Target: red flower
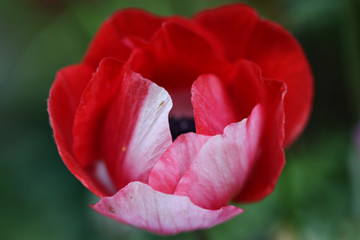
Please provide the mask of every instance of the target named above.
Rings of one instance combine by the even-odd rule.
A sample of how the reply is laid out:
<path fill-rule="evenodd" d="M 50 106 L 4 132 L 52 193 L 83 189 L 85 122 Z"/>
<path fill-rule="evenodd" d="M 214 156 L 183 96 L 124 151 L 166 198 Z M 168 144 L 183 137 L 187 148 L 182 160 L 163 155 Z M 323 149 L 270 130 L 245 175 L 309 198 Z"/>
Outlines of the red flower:
<path fill-rule="evenodd" d="M 60 155 L 71 172 L 90 190 L 102 199 L 93 208 L 99 212 L 121 222 L 162 234 L 170 234 L 213 226 L 240 214 L 243 210 L 227 204 L 231 201 L 251 202 L 259 200 L 271 193 L 284 164 L 283 147 L 291 144 L 302 131 L 307 121 L 312 104 L 313 80 L 307 61 L 299 44 L 289 33 L 277 24 L 262 19 L 247 5 L 232 5 L 201 12 L 191 19 L 176 17 L 157 17 L 141 10 L 133 9 L 118 11 L 103 24 L 92 43 L 82 63 L 60 70 L 52 87 L 48 104 L 51 124 Z M 195 119 L 196 133 L 182 134 L 173 142 L 169 126 L 169 114 L 172 119 L 188 117 Z"/>

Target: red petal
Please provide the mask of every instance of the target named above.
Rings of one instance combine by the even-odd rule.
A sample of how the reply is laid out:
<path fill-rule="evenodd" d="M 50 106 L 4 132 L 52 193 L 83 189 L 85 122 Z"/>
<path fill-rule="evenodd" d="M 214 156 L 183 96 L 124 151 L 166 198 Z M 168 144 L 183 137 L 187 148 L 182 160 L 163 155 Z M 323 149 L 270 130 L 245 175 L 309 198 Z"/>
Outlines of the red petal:
<path fill-rule="evenodd" d="M 50 117 L 50 122 L 53 129 L 55 140 L 61 157 L 68 168 L 83 184 L 98 196 L 103 196 L 107 193 L 103 186 L 94 178 L 92 170 L 87 169 L 83 169 L 79 162 L 75 159 L 73 149 L 72 150 L 73 138 L 72 134 L 74 115 L 79 103 L 82 92 L 91 77 L 92 69 L 84 65 L 75 65 L 63 69 L 57 73 L 56 79 L 51 89 L 48 104 L 48 109 Z"/>
<path fill-rule="evenodd" d="M 210 137 L 191 133 L 186 134 L 180 135 L 161 157 L 159 161 L 157 162 L 150 175 L 149 180 L 149 185 L 154 189 L 161 192 L 166 193 L 172 194 L 175 190 L 176 186 L 187 170 L 188 170 L 194 159 L 196 159 L 197 155 L 201 148 Z"/>
<path fill-rule="evenodd" d="M 202 75 L 193 83 L 191 92 L 193 97 L 191 99 L 194 110 L 194 116 L 196 127 L 196 132 L 200 134 L 211 135 L 220 134 L 228 124 L 238 121 L 237 114 L 233 104 L 225 87 L 219 78 L 214 75 L 206 74 L 207 75 Z M 242 105 L 242 102 L 238 103 Z"/>
<path fill-rule="evenodd" d="M 258 65 L 252 62 L 243 59 L 238 61 L 235 65 L 235 69 L 234 74 L 231 79 L 228 86 L 227 90 L 230 97 L 237 111 L 238 121 L 248 116 L 256 104 L 260 103 L 264 103 L 267 101 L 266 96 L 266 85 L 264 79 L 261 75 L 261 71 Z"/>
<path fill-rule="evenodd" d="M 160 27 L 164 18 L 158 17 L 142 10 L 132 9 L 128 9 L 119 11 L 105 21 L 99 30 L 91 44 L 85 57 L 84 61 L 96 68 L 101 60 L 106 57 L 114 57 L 124 61 L 128 58 L 132 50 L 138 46 L 143 44 L 143 41 L 149 40 L 157 29 Z"/>
<path fill-rule="evenodd" d="M 247 191 L 242 191 L 243 197 L 238 198 L 241 201 L 254 201 L 262 198 L 271 193 L 284 164 L 284 158 L 282 146 L 284 138 L 284 132 L 283 99 L 285 88 L 282 82 L 266 80 L 262 77 L 258 66 L 254 63 L 244 60 L 240 60 L 235 67 L 235 73 L 226 89 L 226 93 L 230 99 L 231 104 L 224 104 L 222 99 L 227 97 L 221 97 L 224 90 L 212 83 L 211 86 L 219 91 L 217 94 L 209 94 L 208 87 L 204 84 L 202 89 L 194 96 L 198 98 L 203 98 L 199 106 L 194 105 L 196 123 L 200 123 L 203 128 L 199 128 L 203 134 L 211 134 L 211 129 L 217 129 L 212 122 L 226 115 L 223 111 L 224 107 L 218 107 L 215 109 L 210 109 L 214 106 L 222 105 L 231 106 L 225 112 L 235 112 L 237 121 L 249 115 L 252 108 L 259 102 L 264 108 L 264 118 L 265 126 L 261 136 L 261 144 L 258 146 L 260 154 L 257 159 L 253 169 L 250 169 L 250 176 L 245 185 Z M 205 110 L 202 114 L 197 114 L 197 109 L 201 107 Z M 218 131 L 220 131 L 222 121 L 216 121 L 219 125 Z M 218 100 L 213 101 L 214 97 Z M 210 106 L 206 107 L 208 103 Z M 224 121 L 224 127 L 226 122 Z"/>
<path fill-rule="evenodd" d="M 218 58 L 210 44 L 203 37 L 184 25 L 171 21 L 162 26 L 158 32 L 154 36 L 147 47 L 143 49 L 136 49 L 129 60 L 131 66 L 134 71 L 164 87 L 169 91 L 184 88 L 190 92 L 190 88 L 193 81 L 201 74 L 210 72 L 215 74 L 222 75 L 227 74 L 228 70 L 227 63 Z"/>
<path fill-rule="evenodd" d="M 259 200 L 271 193 L 273 189 L 285 163 L 285 158 L 282 146 L 283 146 L 284 134 L 284 114 L 283 103 L 286 87 L 284 83 L 280 81 L 270 80 L 266 80 L 267 92 L 267 100 L 264 105 L 264 126 L 259 145 L 257 150 L 258 155 L 241 192 L 237 197 L 236 200 L 242 202 L 251 202 Z"/>
<path fill-rule="evenodd" d="M 311 109 L 313 94 L 313 81 L 311 72 L 305 56 L 300 46 L 294 37 L 279 25 L 260 19 L 254 11 L 248 6 L 239 4 L 235 4 L 219 8 L 205 11 L 195 16 L 195 21 L 199 23 L 213 35 L 218 40 L 219 44 L 223 49 L 223 53 L 229 60 L 234 61 L 243 58 L 256 62 L 262 70 L 263 76 L 267 78 L 281 80 L 286 82 L 288 90 L 285 100 L 285 108 L 286 122 L 285 127 L 286 137 L 284 142 L 284 146 L 290 145 L 302 131 L 308 119 Z"/>
<path fill-rule="evenodd" d="M 101 199 L 93 208 L 100 213 L 112 218 L 120 222 L 131 225 L 159 234 L 175 234 L 181 232 L 207 228 L 214 226 L 228 220 L 237 215 L 241 214 L 243 210 L 233 206 L 226 206 L 216 210 L 210 210 L 202 208 L 192 203 L 188 197 L 165 194 L 154 190 L 147 185 L 139 182 L 132 182 L 113 196 Z"/>
<path fill-rule="evenodd" d="M 267 78 L 285 81 L 287 88 L 287 92 L 284 103 L 286 120 L 285 127 L 285 137 L 284 146 L 290 145 L 298 136 L 302 131 L 308 120 L 312 105 L 313 99 L 313 79 L 311 71 L 305 56 L 298 42 L 285 30 L 280 26 L 274 23 L 267 21 L 259 21 L 252 38 L 247 56 L 250 60 L 254 61 L 261 67 L 263 76 Z"/>
<path fill-rule="evenodd" d="M 258 21 L 258 17 L 255 11 L 246 5 L 240 4 L 235 4 L 214 9 L 206 10 L 201 12 L 194 17 L 194 20 L 202 25 L 217 39 L 223 56 L 232 61 L 236 61 L 240 58 L 244 57 L 248 50 L 247 46 L 251 40 L 251 36 Z"/>
<path fill-rule="evenodd" d="M 116 95 L 121 83 L 118 78 L 121 75 L 123 63 L 115 60 L 105 58 L 100 64 L 99 67 L 88 84 L 84 91 L 74 119 L 73 132 L 74 142 L 73 147 L 75 155 L 79 163 L 84 167 L 89 166 L 97 160 L 101 158 L 101 135 L 103 127 L 104 116 L 109 105 Z"/>
<path fill-rule="evenodd" d="M 172 142 L 168 119 L 168 114 L 172 106 L 171 98 L 166 91 L 150 81 L 131 71 L 125 66 L 124 74 L 120 75 L 115 81 L 119 83 L 116 92 L 116 98 L 112 100 L 111 105 L 108 109 L 104 124 L 103 133 L 101 138 L 103 157 L 107 165 L 110 174 L 116 187 L 119 189 L 132 181 L 140 181 L 147 182 L 149 174 L 156 162 L 169 146 Z M 102 81 L 113 81 L 109 79 L 101 79 Z M 110 83 L 109 87 L 114 87 Z"/>
<path fill-rule="evenodd" d="M 192 90 L 193 97 L 192 98 L 197 134 L 213 135 L 222 133 L 224 128 L 230 123 L 237 122 L 247 117 L 256 104 L 260 103 L 264 104 L 266 100 L 266 89 L 265 82 L 261 75 L 260 69 L 255 63 L 245 60 L 239 60 L 234 66 L 232 76 L 222 83 L 220 79 L 213 75 L 202 75 L 194 82 Z"/>
<path fill-rule="evenodd" d="M 216 209 L 225 205 L 240 192 L 247 177 L 258 154 L 258 143 L 261 136 L 263 123 L 263 108 L 259 105 L 254 108 L 248 119 L 240 122 L 231 124 L 225 128 L 223 135 L 217 135 L 210 138 L 203 146 L 189 169 L 179 183 L 174 194 L 187 196 L 197 205 L 209 209 Z"/>

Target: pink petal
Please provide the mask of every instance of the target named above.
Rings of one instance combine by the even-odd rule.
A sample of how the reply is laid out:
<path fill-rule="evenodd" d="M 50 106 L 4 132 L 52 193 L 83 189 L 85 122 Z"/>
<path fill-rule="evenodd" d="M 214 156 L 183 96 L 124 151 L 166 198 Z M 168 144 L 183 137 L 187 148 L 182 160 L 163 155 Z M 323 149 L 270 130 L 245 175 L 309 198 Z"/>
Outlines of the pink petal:
<path fill-rule="evenodd" d="M 185 231 L 189 231 L 197 229 L 209 228 L 228 220 L 237 215 L 241 214 L 243 210 L 233 206 L 226 206 L 216 210 L 210 210 L 202 208 L 192 203 L 188 197 L 165 194 L 154 190 L 148 185 L 138 182 L 132 182 L 111 197 L 102 198 L 93 208 L 100 213 L 123 223 L 131 225 L 159 234 L 174 234 Z"/>
<path fill-rule="evenodd" d="M 152 37 L 153 33 L 162 25 L 163 18 L 156 16 L 142 10 L 134 9 L 129 9 L 123 10 L 117 12 L 104 22 L 92 42 L 84 59 L 84 61 L 96 68 L 101 60 L 106 57 L 114 57 L 124 61 L 128 58 L 132 50 L 141 45 Z"/>
<path fill-rule="evenodd" d="M 58 72 L 56 79 L 51 89 L 48 104 L 48 109 L 50 117 L 50 122 L 53 129 L 55 139 L 60 155 L 68 169 L 90 190 L 99 196 L 105 196 L 108 192 L 104 187 L 94 176 L 93 169 L 84 169 L 75 157 L 72 147 L 73 141 L 73 137 L 72 133 L 74 117 L 77 108 L 79 104 L 81 95 L 90 78 L 93 70 L 85 65 L 75 65 L 73 66 L 67 67 Z"/>
<path fill-rule="evenodd" d="M 210 137 L 197 134 L 193 133 L 189 133 L 180 135 L 161 157 L 153 169 L 149 177 L 149 185 L 154 189 L 161 192 L 166 193 L 172 194 L 175 190 L 178 183 L 190 166 L 194 159 L 196 159 L 197 155 L 201 148 Z"/>
<path fill-rule="evenodd" d="M 189 169 L 179 183 L 174 194 L 188 196 L 197 205 L 209 209 L 216 209 L 225 205 L 240 192 L 258 154 L 258 145 L 261 135 L 263 123 L 263 110 L 261 106 L 257 105 L 252 112 L 249 118 L 237 123 L 231 124 L 225 128 L 223 135 L 217 135 L 210 138 L 203 146 Z"/>
<path fill-rule="evenodd" d="M 172 105 L 170 97 L 166 91 L 152 82 L 124 67 L 124 73 L 114 80 L 120 82 L 116 91 L 116 98 L 113 99 L 105 117 L 102 138 L 101 138 L 103 157 L 115 185 L 119 189 L 132 181 L 147 181 L 150 171 L 160 157 L 170 145 L 172 142 L 168 119 L 168 115 Z M 100 81 L 113 81 L 110 79 L 103 79 Z"/>

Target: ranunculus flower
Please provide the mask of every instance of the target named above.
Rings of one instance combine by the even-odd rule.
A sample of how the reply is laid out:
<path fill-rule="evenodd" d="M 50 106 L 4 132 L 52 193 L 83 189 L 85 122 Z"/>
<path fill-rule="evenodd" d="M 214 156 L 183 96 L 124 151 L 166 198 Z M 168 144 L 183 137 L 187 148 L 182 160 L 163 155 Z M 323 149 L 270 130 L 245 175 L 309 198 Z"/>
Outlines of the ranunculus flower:
<path fill-rule="evenodd" d="M 298 42 L 278 24 L 262 19 L 249 6 L 237 4 L 201 12 L 190 19 L 179 17 L 158 17 L 141 10 L 131 9 L 118 11 L 103 24 L 91 44 L 81 64 L 69 66 L 59 71 L 51 89 L 48 104 L 50 119 L 59 153 L 67 167 L 88 189 L 102 199 L 92 207 L 97 211 L 118 221 L 160 234 L 171 234 L 214 226 L 244 212 L 239 207 L 228 205 L 230 201 L 249 202 L 260 200 L 273 191 L 275 184 L 284 164 L 284 147 L 290 145 L 302 131 L 307 121 L 312 104 L 313 82 L 308 63 Z M 189 130 L 186 125 L 191 125 L 191 119 L 195 120 L 196 132 L 175 135 Z M 169 119 L 179 125 L 169 126 Z"/>

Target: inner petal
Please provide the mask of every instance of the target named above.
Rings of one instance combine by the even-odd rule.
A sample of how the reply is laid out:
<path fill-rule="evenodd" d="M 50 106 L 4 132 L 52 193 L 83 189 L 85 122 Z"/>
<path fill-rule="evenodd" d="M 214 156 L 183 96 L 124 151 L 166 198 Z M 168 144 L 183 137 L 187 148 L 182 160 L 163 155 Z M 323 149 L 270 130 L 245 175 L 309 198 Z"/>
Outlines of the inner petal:
<path fill-rule="evenodd" d="M 188 132 L 195 131 L 193 120 L 194 116 L 191 100 L 191 87 L 194 81 L 201 75 L 205 73 L 212 73 L 222 78 L 228 74 L 228 62 L 216 55 L 212 46 L 192 29 L 179 23 L 171 22 L 167 22 L 160 28 L 147 45 L 133 51 L 132 55 L 129 59 L 128 64 L 133 71 L 138 73 L 162 87 L 169 93 L 173 101 L 173 108 L 170 113 L 170 124 L 174 140 L 179 134 Z"/>

